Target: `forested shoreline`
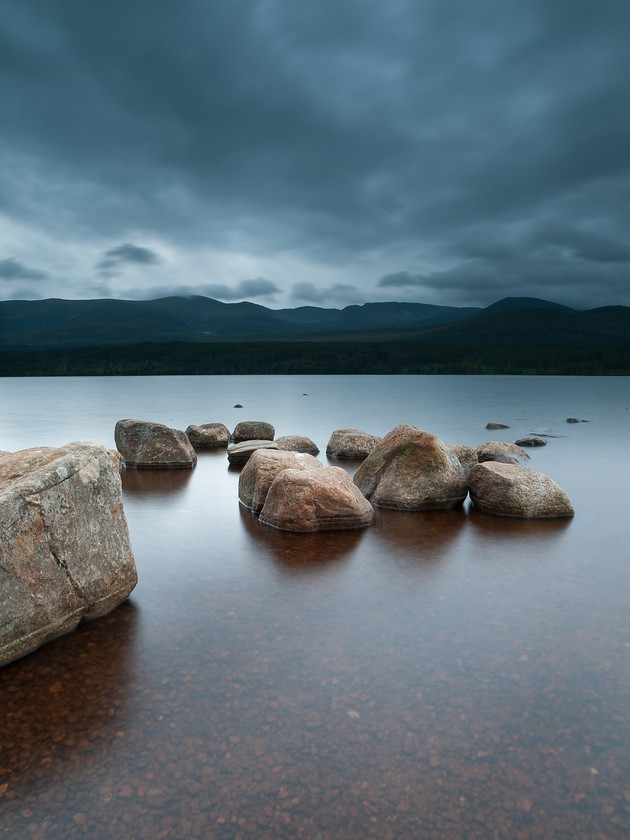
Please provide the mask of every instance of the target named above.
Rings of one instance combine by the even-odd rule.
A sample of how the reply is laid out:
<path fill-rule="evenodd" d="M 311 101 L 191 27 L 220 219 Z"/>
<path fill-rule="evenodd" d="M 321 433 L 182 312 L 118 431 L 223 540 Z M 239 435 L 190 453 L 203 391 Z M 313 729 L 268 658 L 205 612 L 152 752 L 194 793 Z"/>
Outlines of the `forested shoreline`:
<path fill-rule="evenodd" d="M 209 375 L 270 374 L 425 374 L 598 375 L 630 375 L 630 343 L 619 346 L 531 346 L 461 343 L 389 342 L 303 342 L 268 341 L 260 342 L 192 343 L 188 342 L 144 343 L 95 347 L 0 351 L 0 376 Z"/>

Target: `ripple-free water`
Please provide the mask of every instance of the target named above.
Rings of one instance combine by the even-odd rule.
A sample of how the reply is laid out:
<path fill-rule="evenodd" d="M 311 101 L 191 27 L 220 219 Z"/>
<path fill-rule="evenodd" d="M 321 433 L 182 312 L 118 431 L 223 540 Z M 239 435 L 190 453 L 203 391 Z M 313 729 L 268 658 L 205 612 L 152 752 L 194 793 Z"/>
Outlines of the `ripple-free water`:
<path fill-rule="evenodd" d="M 112 446 L 115 420 L 133 416 L 183 428 L 190 424 L 258 419 L 273 422 L 277 435 L 305 433 L 323 450 L 334 428 L 356 427 L 381 436 L 400 422 L 412 423 L 452 443 L 478 444 L 540 433 L 551 435 L 547 447 L 531 450 L 530 466 L 548 474 L 566 490 L 577 512 L 573 520 L 531 522 L 486 516 L 472 510 L 420 513 L 378 511 L 373 527 L 357 532 L 290 534 L 267 528 L 237 502 L 238 472 L 228 466 L 225 451 L 201 452 L 194 471 L 127 471 L 124 476 L 125 507 L 139 574 L 139 586 L 122 607 L 0 670 L 0 836 L 15 838 L 173 838 L 301 838 L 315 840 L 442 838 L 627 838 L 630 833 L 630 557 L 626 491 L 630 421 L 630 379 L 619 377 L 197 377 L 0 379 L 0 450 L 90 440 Z M 486 432 L 489 420 L 511 426 L 502 432 Z M 565 424 L 567 416 L 590 422 Z"/>

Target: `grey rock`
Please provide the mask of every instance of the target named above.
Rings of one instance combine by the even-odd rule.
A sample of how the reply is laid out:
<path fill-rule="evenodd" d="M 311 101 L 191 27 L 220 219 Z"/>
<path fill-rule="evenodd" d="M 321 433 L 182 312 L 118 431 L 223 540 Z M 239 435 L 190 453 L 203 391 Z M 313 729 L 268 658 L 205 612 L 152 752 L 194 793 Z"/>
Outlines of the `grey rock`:
<path fill-rule="evenodd" d="M 525 450 L 516 444 L 504 442 L 490 441 L 476 448 L 479 463 L 490 461 L 512 464 L 518 464 L 519 462 L 529 460 L 530 457 Z"/>
<path fill-rule="evenodd" d="M 515 441 L 515 445 L 522 447 L 538 447 L 547 445 L 547 441 L 539 437 L 525 437 L 527 438 L 522 438 Z"/>
<path fill-rule="evenodd" d="M 278 450 L 278 446 L 275 442 L 267 440 L 250 440 L 230 445 L 227 450 L 227 456 L 230 463 L 236 465 L 241 465 L 246 464 L 253 452 L 259 449 L 263 449 Z"/>
<path fill-rule="evenodd" d="M 308 437 L 301 435 L 290 435 L 280 437 L 275 439 L 279 449 L 282 450 L 306 453 L 313 455 L 319 454 L 319 449 L 315 443 Z"/>
<path fill-rule="evenodd" d="M 355 473 L 354 482 L 368 499 L 376 506 L 409 511 L 448 509 L 461 506 L 467 494 L 466 474 L 456 455 L 437 437 L 407 424 L 402 424 L 392 430 L 363 462 Z"/>
<path fill-rule="evenodd" d="M 471 446 L 462 444 L 446 444 L 449 450 L 456 456 L 463 468 L 466 476 L 467 476 L 473 466 L 478 463 L 478 458 L 476 449 Z"/>
<path fill-rule="evenodd" d="M 262 509 L 269 489 L 274 479 L 284 469 L 324 469 L 323 465 L 310 454 L 293 451 L 284 451 L 265 448 L 255 450 L 240 473 L 238 493 L 240 501 L 247 507 L 257 512 Z"/>
<path fill-rule="evenodd" d="M 511 428 L 509 426 L 501 423 L 491 422 L 490 422 L 485 425 L 486 430 L 498 430 Z"/>
<path fill-rule="evenodd" d="M 470 495 L 474 505 L 478 510 L 497 515 L 525 518 L 548 518 L 569 517 L 574 515 L 574 510 L 566 493 L 549 477 L 539 472 L 523 466 L 494 462 L 487 462 L 473 467 L 469 476 L 469 485 Z"/>
<path fill-rule="evenodd" d="M 197 456 L 189 440 L 184 432 L 159 423 L 130 419 L 126 419 L 117 422 L 114 435 L 117 449 L 122 455 L 126 467 L 146 469 L 164 469 L 191 468 L 197 463 Z"/>
<path fill-rule="evenodd" d="M 584 420 L 571 417 L 572 418 L 566 418 L 565 423 L 571 424 L 580 423 L 584 423 L 589 422 L 588 420 Z"/>
<path fill-rule="evenodd" d="M 229 439 L 229 430 L 223 423 L 210 423 L 199 425 L 189 425 L 185 432 L 186 435 L 193 446 L 199 448 L 216 448 L 228 445 Z"/>
<path fill-rule="evenodd" d="M 382 438 L 377 436 L 371 435 L 363 431 L 355 429 L 338 429 L 333 432 L 328 442 L 326 449 L 326 454 L 334 457 L 348 459 L 363 459 L 372 452 L 377 445 L 381 442 Z"/>
<path fill-rule="evenodd" d="M 235 443 L 252 440 L 273 440 L 275 435 L 275 429 L 270 423 L 263 421 L 241 421 L 235 427 L 230 436 L 232 442 Z"/>
<path fill-rule="evenodd" d="M 106 614 L 127 598 L 136 585 L 137 575 L 123 508 L 119 454 L 93 443 L 74 442 L 60 448 L 36 448 L 13 453 L 0 459 L 0 520 L 3 524 L 0 545 L 0 664 L 5 664 L 34 650 L 47 641 L 72 630 L 83 619 L 94 619 Z"/>
<path fill-rule="evenodd" d="M 346 471 L 338 467 L 328 467 L 320 469 L 287 469 L 278 473 L 270 487 L 260 515 L 260 522 L 282 530 L 304 532 L 351 529 L 366 527 L 372 523 L 374 516 L 374 509 L 352 482 Z"/>

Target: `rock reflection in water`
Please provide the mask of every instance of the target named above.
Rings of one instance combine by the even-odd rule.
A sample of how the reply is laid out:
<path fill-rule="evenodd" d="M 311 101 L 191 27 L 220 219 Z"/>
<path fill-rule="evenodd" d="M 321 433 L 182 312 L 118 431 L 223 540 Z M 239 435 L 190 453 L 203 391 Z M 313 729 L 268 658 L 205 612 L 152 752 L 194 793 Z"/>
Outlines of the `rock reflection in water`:
<path fill-rule="evenodd" d="M 133 496 L 172 497 L 184 491 L 189 483 L 193 473 L 192 469 L 123 469 L 122 476 L 123 491 L 125 495 Z"/>
<path fill-rule="evenodd" d="M 279 530 L 260 523 L 257 514 L 241 504 L 239 506 L 240 519 L 248 535 L 252 552 L 263 553 L 274 561 L 276 568 L 287 574 L 311 573 L 323 570 L 327 565 L 347 559 L 356 549 L 365 533 L 365 529 L 333 531 L 323 531 L 311 533 L 297 533 Z"/>

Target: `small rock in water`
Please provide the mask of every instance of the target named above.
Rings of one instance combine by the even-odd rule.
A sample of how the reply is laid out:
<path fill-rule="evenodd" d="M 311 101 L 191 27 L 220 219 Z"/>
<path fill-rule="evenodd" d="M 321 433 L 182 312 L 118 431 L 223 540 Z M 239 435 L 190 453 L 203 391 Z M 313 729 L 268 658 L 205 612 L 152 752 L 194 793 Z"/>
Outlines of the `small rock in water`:
<path fill-rule="evenodd" d="M 535 447 L 544 446 L 548 443 L 540 437 L 528 437 L 526 438 L 522 438 L 515 441 L 515 445 L 522 447 Z"/>
<path fill-rule="evenodd" d="M 237 408 L 243 408 L 243 405 L 237 403 L 232 407 Z"/>
<path fill-rule="evenodd" d="M 490 422 L 485 425 L 486 430 L 495 430 L 506 429 L 510 428 L 509 426 L 501 423 L 491 422 Z"/>
<path fill-rule="evenodd" d="M 584 420 L 571 417 L 572 418 L 566 418 L 565 423 L 569 423 L 571 424 L 578 423 L 582 423 L 589 422 L 588 420 Z"/>

